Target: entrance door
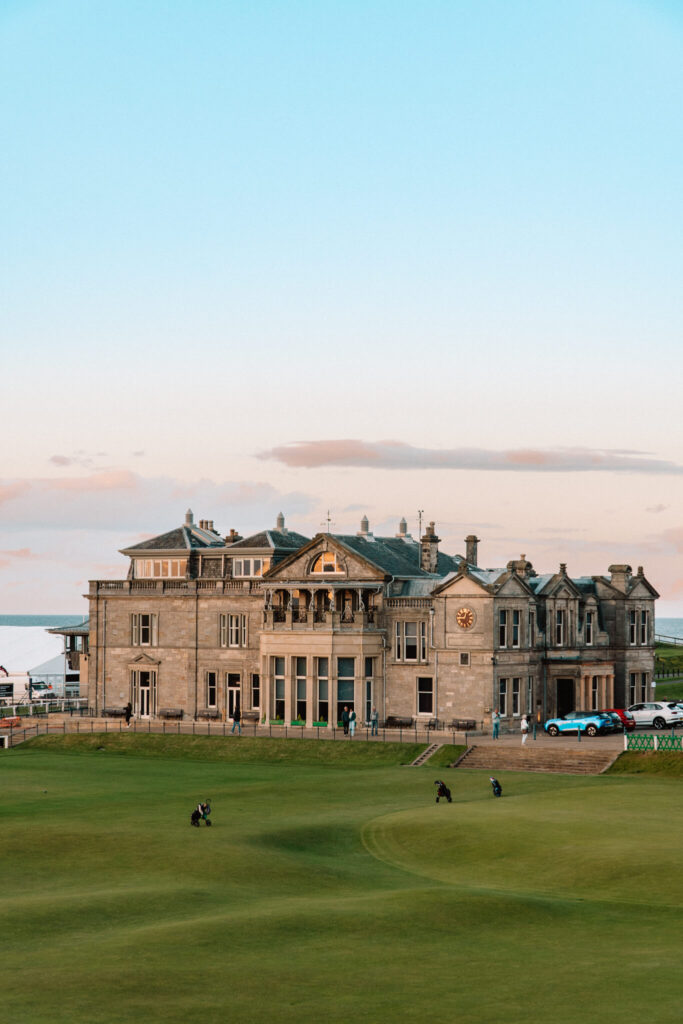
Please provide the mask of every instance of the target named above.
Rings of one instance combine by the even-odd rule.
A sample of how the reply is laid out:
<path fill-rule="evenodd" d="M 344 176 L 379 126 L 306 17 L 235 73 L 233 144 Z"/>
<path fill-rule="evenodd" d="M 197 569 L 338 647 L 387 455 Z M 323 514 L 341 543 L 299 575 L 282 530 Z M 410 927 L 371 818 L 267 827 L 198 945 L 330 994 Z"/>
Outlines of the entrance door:
<path fill-rule="evenodd" d="M 146 671 L 140 671 L 139 676 L 139 682 L 137 694 L 138 699 L 136 712 L 140 718 L 149 718 L 155 714 L 156 692 L 156 676 L 154 672 Z"/>
<path fill-rule="evenodd" d="M 563 716 L 572 711 L 576 710 L 575 705 L 575 682 L 573 678 L 558 678 L 556 681 L 556 687 L 557 701 L 556 699 L 557 714 L 559 717 Z"/>
<path fill-rule="evenodd" d="M 227 673 L 227 698 L 226 705 L 228 718 L 232 719 L 236 706 L 241 708 L 240 693 L 240 688 L 241 678 L 239 673 Z"/>

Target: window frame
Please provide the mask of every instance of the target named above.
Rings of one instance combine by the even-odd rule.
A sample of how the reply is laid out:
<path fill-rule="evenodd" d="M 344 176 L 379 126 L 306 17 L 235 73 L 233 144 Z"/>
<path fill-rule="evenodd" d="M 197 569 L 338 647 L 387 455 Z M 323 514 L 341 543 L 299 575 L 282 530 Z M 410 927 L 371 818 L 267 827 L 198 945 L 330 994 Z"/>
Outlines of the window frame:
<path fill-rule="evenodd" d="M 416 682 L 416 711 L 418 716 L 426 716 L 433 717 L 436 700 L 435 687 L 433 676 L 426 677 L 422 676 L 418 676 Z M 424 702 L 429 704 L 428 709 L 423 706 Z M 429 684 L 428 687 L 423 684 Z"/>

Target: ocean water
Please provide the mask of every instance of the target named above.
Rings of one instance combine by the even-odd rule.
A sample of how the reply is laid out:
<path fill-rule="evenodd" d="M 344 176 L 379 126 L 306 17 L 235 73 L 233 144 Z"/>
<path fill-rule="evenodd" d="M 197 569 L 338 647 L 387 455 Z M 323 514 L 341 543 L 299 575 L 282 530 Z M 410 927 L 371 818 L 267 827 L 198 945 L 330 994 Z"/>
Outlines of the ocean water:
<path fill-rule="evenodd" d="M 4 615 L 0 614 L 0 627 L 4 626 L 11 627 L 35 627 L 52 628 L 67 625 L 76 625 L 82 622 L 85 616 L 81 615 Z"/>
<path fill-rule="evenodd" d="M 657 618 L 655 624 L 655 630 L 657 635 L 681 638 L 683 638 L 683 619 L 679 618 Z"/>

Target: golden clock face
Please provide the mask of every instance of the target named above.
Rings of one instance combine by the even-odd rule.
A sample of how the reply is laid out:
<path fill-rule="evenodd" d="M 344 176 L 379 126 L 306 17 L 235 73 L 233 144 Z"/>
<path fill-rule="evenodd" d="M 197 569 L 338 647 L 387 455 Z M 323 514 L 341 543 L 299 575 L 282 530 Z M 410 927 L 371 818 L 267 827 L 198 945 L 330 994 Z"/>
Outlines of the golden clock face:
<path fill-rule="evenodd" d="M 474 614 L 472 610 L 468 608 L 460 608 L 456 615 L 456 621 L 459 627 L 463 629 L 470 629 L 474 623 Z"/>

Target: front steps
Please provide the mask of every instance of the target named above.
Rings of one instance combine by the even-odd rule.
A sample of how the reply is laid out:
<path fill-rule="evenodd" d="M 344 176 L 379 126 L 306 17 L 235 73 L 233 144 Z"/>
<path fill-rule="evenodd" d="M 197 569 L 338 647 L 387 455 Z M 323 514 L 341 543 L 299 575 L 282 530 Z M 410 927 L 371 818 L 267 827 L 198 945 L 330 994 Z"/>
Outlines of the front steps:
<path fill-rule="evenodd" d="M 551 749 L 545 744 L 541 747 L 533 747 L 530 743 L 525 746 L 514 747 L 491 744 L 469 747 L 467 753 L 457 761 L 454 767 L 492 771 L 503 770 L 596 775 L 605 771 L 618 757 L 621 751 L 612 749 L 604 750 L 587 750 L 582 743 L 580 749 L 575 750 L 564 748 Z"/>
<path fill-rule="evenodd" d="M 432 744 L 425 749 L 410 765 L 412 767 L 422 766 L 443 744 L 437 742 Z"/>

